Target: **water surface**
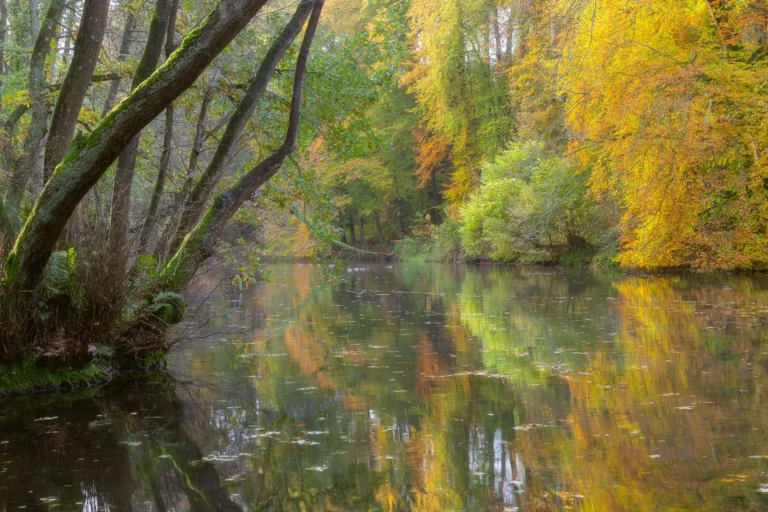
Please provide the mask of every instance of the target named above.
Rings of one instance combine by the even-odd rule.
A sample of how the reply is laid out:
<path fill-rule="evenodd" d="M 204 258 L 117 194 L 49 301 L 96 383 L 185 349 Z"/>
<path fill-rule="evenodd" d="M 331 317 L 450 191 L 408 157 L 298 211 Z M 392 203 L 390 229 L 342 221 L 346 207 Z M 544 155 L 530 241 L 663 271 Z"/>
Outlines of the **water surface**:
<path fill-rule="evenodd" d="M 594 510 L 768 510 L 768 283 L 764 277 L 679 275 L 663 276 L 622 276 L 558 270 L 404 265 L 362 265 L 333 270 L 317 265 L 279 265 L 271 268 L 271 281 L 245 288 L 209 281 L 198 292 L 186 326 L 176 334 L 185 340 L 171 355 L 171 381 L 141 381 L 76 394 L 30 397 L 0 401 L 0 510 L 164 511 L 245 510 Z"/>

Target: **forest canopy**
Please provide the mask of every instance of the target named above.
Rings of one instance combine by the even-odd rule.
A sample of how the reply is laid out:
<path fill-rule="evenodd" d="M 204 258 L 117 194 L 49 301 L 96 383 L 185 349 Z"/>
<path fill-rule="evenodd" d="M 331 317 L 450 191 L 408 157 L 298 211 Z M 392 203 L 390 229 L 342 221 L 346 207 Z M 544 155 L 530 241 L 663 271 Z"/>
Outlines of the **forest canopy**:
<path fill-rule="evenodd" d="M 32 351 L 55 358 L 87 359 L 93 345 L 81 340 L 109 338 L 111 347 L 134 355 L 163 345 L 161 333 L 182 316 L 184 288 L 213 261 L 224 261 L 246 277 L 262 258 L 382 257 L 386 258 L 612 265 L 634 268 L 690 268 L 698 270 L 765 270 L 768 263 L 768 4 L 760 0 L 257 0 L 155 0 L 0 0 L 0 235 L 3 360 L 24 357 Z"/>
<path fill-rule="evenodd" d="M 260 217 L 270 255 L 309 257 L 335 253 L 336 245 L 326 243 L 330 231 L 350 245 L 407 258 L 483 260 L 542 263 L 595 263 L 647 269 L 678 267 L 701 270 L 765 269 L 768 262 L 768 156 L 768 4 L 746 0 L 597 1 L 575 0 L 366 1 L 338 0 L 328 3 L 329 29 L 350 48 L 357 65 L 342 80 L 367 93 L 341 124 L 316 138 L 304 158 L 313 193 L 299 205 L 316 223 L 332 227 L 325 235 L 312 237 L 305 222 L 274 214 Z"/>

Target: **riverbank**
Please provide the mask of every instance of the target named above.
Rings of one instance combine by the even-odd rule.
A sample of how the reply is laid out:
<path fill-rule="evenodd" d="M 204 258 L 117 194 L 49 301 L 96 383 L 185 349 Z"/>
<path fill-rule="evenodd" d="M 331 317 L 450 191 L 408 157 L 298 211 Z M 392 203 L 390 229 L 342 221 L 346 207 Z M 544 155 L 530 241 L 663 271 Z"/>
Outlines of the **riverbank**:
<path fill-rule="evenodd" d="M 0 365 L 0 399 L 8 397 L 32 394 L 69 392 L 105 385 L 116 379 L 156 372 L 164 372 L 166 367 L 165 354 L 156 351 L 140 358 L 109 358 L 99 354 L 83 365 L 65 365 L 59 364 L 51 366 L 46 365 L 44 360 L 29 356 L 22 361 Z"/>
<path fill-rule="evenodd" d="M 69 392 L 105 385 L 118 378 L 143 375 L 166 368 L 167 349 L 155 349 L 142 355 L 118 356 L 107 346 L 92 346 L 90 360 L 79 365 L 71 365 L 41 357 L 28 356 L 21 361 L 0 365 L 0 398 L 19 395 Z M 331 271 L 346 274 L 345 268 L 363 268 L 372 272 L 397 271 L 426 273 L 457 272 L 461 275 L 477 273 L 485 275 L 489 272 L 510 272 L 517 276 L 523 276 L 529 273 L 553 275 L 562 275 L 566 280 L 579 281 L 587 275 L 604 280 L 623 280 L 627 278 L 660 277 L 682 278 L 692 287 L 733 286 L 729 281 L 740 275 L 766 275 L 755 271 L 710 272 L 684 271 L 677 269 L 661 269 L 653 270 L 621 269 L 615 266 L 592 268 L 583 266 L 559 265 L 537 266 L 533 265 L 494 263 L 458 265 L 444 264 L 422 264 L 412 261 L 391 264 L 372 261 L 335 265 Z M 203 290 L 215 290 L 231 276 L 211 273 L 196 282 L 195 286 Z M 332 260 L 320 263 L 316 260 L 310 265 L 306 263 L 296 266 L 306 272 L 312 267 L 328 267 Z M 204 292 L 196 301 L 190 296 L 193 305 L 210 299 L 210 292 Z M 224 287 L 222 296 L 230 301 L 229 290 Z M 506 296 L 498 296 L 499 303 L 503 303 Z"/>

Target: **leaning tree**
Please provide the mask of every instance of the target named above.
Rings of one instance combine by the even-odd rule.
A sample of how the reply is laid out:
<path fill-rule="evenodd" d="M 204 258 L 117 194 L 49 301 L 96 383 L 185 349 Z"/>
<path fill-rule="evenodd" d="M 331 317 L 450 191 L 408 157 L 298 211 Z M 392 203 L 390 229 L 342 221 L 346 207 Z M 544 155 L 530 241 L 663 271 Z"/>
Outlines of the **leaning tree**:
<path fill-rule="evenodd" d="M 179 213 L 163 222 L 159 210 L 167 176 L 174 132 L 174 101 L 192 87 L 200 87 L 199 79 L 228 45 L 266 5 L 269 0 L 222 0 L 177 44 L 175 38 L 178 0 L 156 0 L 146 31 L 146 42 L 131 76 L 129 93 L 116 104 L 121 73 L 96 74 L 111 17 L 109 0 L 84 0 L 75 40 L 68 59 L 68 69 L 61 83 L 51 83 L 45 76 L 51 61 L 51 47 L 57 53 L 56 34 L 67 5 L 64 0 L 50 0 L 27 65 L 28 101 L 11 110 L 2 128 L 4 167 L 9 177 L 1 183 L 0 216 L 5 262 L 0 289 L 0 359 L 12 360 L 55 345 L 61 358 L 83 357 L 89 342 L 70 339 L 78 334 L 69 326 L 89 324 L 103 342 L 128 323 L 152 326 L 155 334 L 163 332 L 166 325 L 179 317 L 179 294 L 212 253 L 228 222 L 247 200 L 276 173 L 296 147 L 304 78 L 324 0 L 299 0 L 292 15 L 253 69 L 253 76 L 232 111 L 212 157 L 199 177 L 192 174 L 173 202 Z M 120 288 L 132 272 L 128 267 L 131 188 L 135 180 L 141 132 L 158 117 L 165 117 L 162 153 L 149 207 L 140 228 L 142 246 L 151 238 L 169 238 L 155 269 L 136 297 L 145 307 L 137 314 L 124 312 L 129 292 L 107 293 Z M 246 126 L 260 104 L 278 66 L 303 28 L 305 32 L 295 60 L 286 129 L 282 143 L 240 176 L 238 181 L 214 196 L 216 186 L 232 164 Z M 99 195 L 98 184 L 115 163 L 109 217 L 100 251 L 108 256 L 101 291 L 76 294 L 54 288 L 50 277 L 81 265 L 66 235 L 77 223 L 75 212 L 93 194 Z M 104 117 L 91 127 L 84 119 L 89 88 L 103 79 L 111 82 L 104 105 Z M 124 22 L 118 61 L 125 65 L 137 19 L 131 11 Z M 199 155 L 207 111 L 215 93 L 211 87 L 205 92 L 193 148 L 194 159 Z M 28 212 L 19 207 L 37 176 L 41 177 L 41 191 L 33 188 Z M 23 140 L 21 151 L 14 149 L 14 140 Z M 133 336 L 146 336 L 147 330 L 138 330 Z M 97 311 L 110 311 L 106 317 Z"/>

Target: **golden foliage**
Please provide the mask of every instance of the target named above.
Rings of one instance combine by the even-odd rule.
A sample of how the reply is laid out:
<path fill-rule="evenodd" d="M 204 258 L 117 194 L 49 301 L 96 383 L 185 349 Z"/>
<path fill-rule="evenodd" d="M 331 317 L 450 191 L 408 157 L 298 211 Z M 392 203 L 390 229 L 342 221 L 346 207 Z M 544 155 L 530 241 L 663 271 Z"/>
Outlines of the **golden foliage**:
<path fill-rule="evenodd" d="M 768 169 L 765 148 L 768 143 L 768 79 L 768 60 L 755 57 L 764 46 L 766 26 L 755 21 L 765 14 L 754 2 L 708 2 L 704 0 L 672 0 L 664 2 L 633 2 L 613 1 L 584 5 L 564 53 L 561 89 L 567 97 L 567 123 L 573 151 L 580 151 L 583 164 L 594 169 L 590 184 L 593 194 L 613 194 L 623 206 L 621 264 L 634 267 L 657 267 L 690 265 L 702 269 L 752 267 L 768 262 Z"/>

